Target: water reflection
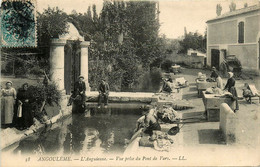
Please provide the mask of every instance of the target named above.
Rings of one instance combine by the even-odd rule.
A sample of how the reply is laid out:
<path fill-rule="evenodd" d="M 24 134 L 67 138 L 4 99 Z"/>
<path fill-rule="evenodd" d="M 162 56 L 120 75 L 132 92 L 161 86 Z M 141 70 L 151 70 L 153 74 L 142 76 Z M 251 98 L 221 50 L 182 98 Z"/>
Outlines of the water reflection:
<path fill-rule="evenodd" d="M 54 125 L 50 130 L 46 130 L 40 133 L 30 137 L 20 142 L 18 147 L 14 151 L 14 153 L 27 154 L 35 154 L 40 155 L 47 154 L 51 154 L 55 155 L 60 154 L 76 154 L 109 153 L 123 153 L 125 143 L 125 139 L 130 139 L 133 134 L 133 130 L 135 126 L 135 123 L 139 116 L 140 112 L 136 110 L 125 112 L 121 112 L 117 110 L 109 109 L 100 111 L 92 109 L 87 112 L 89 113 L 74 114 L 69 118 L 59 123 Z"/>

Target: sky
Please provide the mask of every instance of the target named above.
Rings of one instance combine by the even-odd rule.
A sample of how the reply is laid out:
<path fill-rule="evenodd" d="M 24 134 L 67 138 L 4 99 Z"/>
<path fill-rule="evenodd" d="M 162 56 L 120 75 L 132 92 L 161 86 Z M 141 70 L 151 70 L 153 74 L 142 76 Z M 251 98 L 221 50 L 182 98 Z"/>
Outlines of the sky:
<path fill-rule="evenodd" d="M 176 38 L 181 37 L 184 33 L 184 28 L 185 26 L 188 32 L 197 32 L 204 35 L 206 28 L 206 21 L 216 17 L 216 5 L 221 3 L 222 9 L 222 14 L 229 11 L 229 5 L 232 1 L 236 3 L 236 9 L 244 8 L 243 7 L 246 2 L 250 6 L 258 4 L 260 0 L 159 0 L 159 5 L 160 13 L 159 20 L 161 25 L 160 30 L 160 34 L 165 34 L 167 38 Z M 54 7 L 58 6 L 61 9 L 68 13 L 71 13 L 72 9 L 82 13 L 86 12 L 89 5 L 96 4 L 98 13 L 102 8 L 103 0 L 37 0 L 37 6 L 39 13 L 49 6 Z"/>

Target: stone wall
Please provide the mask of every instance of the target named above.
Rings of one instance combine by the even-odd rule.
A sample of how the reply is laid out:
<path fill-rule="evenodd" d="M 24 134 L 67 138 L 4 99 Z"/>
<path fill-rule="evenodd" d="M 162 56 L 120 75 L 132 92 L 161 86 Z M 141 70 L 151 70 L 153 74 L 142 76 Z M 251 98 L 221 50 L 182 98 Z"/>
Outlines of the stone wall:
<path fill-rule="evenodd" d="M 245 27 L 244 31 L 245 35 L 245 43 L 257 43 L 257 38 L 256 38 L 259 32 L 259 21 L 260 17 L 258 9 L 254 11 L 231 17 L 227 17 L 223 19 L 217 20 L 210 22 L 209 21 L 207 27 L 208 33 L 208 46 L 214 45 L 229 44 L 237 44 L 238 42 L 238 26 L 239 22 L 243 21 L 245 23 Z"/>
<path fill-rule="evenodd" d="M 258 14 L 259 15 L 255 15 L 248 17 L 245 18 L 245 43 L 250 43 L 257 42 L 258 38 L 257 40 L 256 38 L 259 32 L 259 25 L 260 15 Z"/>
<path fill-rule="evenodd" d="M 219 45 L 220 44 L 224 44 L 237 43 L 237 37 L 238 31 L 237 24 L 237 20 L 232 20 L 224 22 L 219 22 L 208 24 L 208 35 L 209 33 L 208 40 L 208 44 L 211 45 L 215 44 Z"/>
<path fill-rule="evenodd" d="M 227 53 L 228 51 L 228 55 L 235 55 L 238 60 L 240 60 L 241 64 L 243 69 L 252 70 L 257 69 L 258 67 L 258 63 L 257 58 L 258 60 L 257 51 L 257 44 L 244 44 L 242 45 L 229 45 L 228 48 Z"/>
<path fill-rule="evenodd" d="M 168 55 L 166 59 L 170 60 L 175 63 L 178 64 L 184 64 L 189 66 L 193 68 L 203 68 L 204 64 L 204 60 L 206 59 L 202 56 L 191 56 L 180 54 L 170 54 L 172 55 Z"/>
<path fill-rule="evenodd" d="M 235 142 L 236 141 L 236 137 L 235 133 L 236 131 L 237 121 L 238 119 L 236 115 L 228 105 L 229 104 L 223 103 L 222 103 L 220 107 L 220 130 L 222 131 L 227 144 L 230 144 Z"/>

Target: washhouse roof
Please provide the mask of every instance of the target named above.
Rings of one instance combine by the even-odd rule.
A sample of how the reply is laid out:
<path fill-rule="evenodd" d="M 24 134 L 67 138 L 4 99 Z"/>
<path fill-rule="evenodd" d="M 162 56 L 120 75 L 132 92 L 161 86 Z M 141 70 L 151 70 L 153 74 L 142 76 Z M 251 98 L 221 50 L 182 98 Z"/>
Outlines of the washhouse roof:
<path fill-rule="evenodd" d="M 84 41 L 84 37 L 80 35 L 78 29 L 70 22 L 66 23 L 68 24 L 68 32 L 60 36 L 60 39 L 71 40 L 75 40 Z"/>
<path fill-rule="evenodd" d="M 234 11 L 225 13 L 221 15 L 216 17 L 216 18 L 208 20 L 206 23 L 208 23 L 213 22 L 218 20 L 223 19 L 234 16 L 242 14 L 247 13 L 254 11 L 260 11 L 260 4 L 252 6 L 251 6 L 244 8 L 238 9 Z"/>

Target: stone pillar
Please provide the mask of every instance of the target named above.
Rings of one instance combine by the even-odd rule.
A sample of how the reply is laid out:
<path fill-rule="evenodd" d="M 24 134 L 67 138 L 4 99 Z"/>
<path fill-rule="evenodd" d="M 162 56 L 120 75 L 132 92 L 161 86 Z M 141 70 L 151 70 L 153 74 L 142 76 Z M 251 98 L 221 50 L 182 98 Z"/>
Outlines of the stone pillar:
<path fill-rule="evenodd" d="M 66 43 L 66 40 L 60 39 L 53 39 L 51 40 L 50 55 L 50 68 L 51 80 L 54 81 L 57 85 L 59 90 L 64 90 L 64 47 Z"/>
<path fill-rule="evenodd" d="M 81 47 L 81 66 L 80 70 L 81 69 L 80 73 L 83 77 L 84 75 L 84 80 L 86 84 L 86 91 L 90 91 L 90 89 L 88 79 L 88 47 L 90 44 L 91 43 L 87 41 L 83 41 L 83 43 L 82 41 L 80 45 Z"/>

